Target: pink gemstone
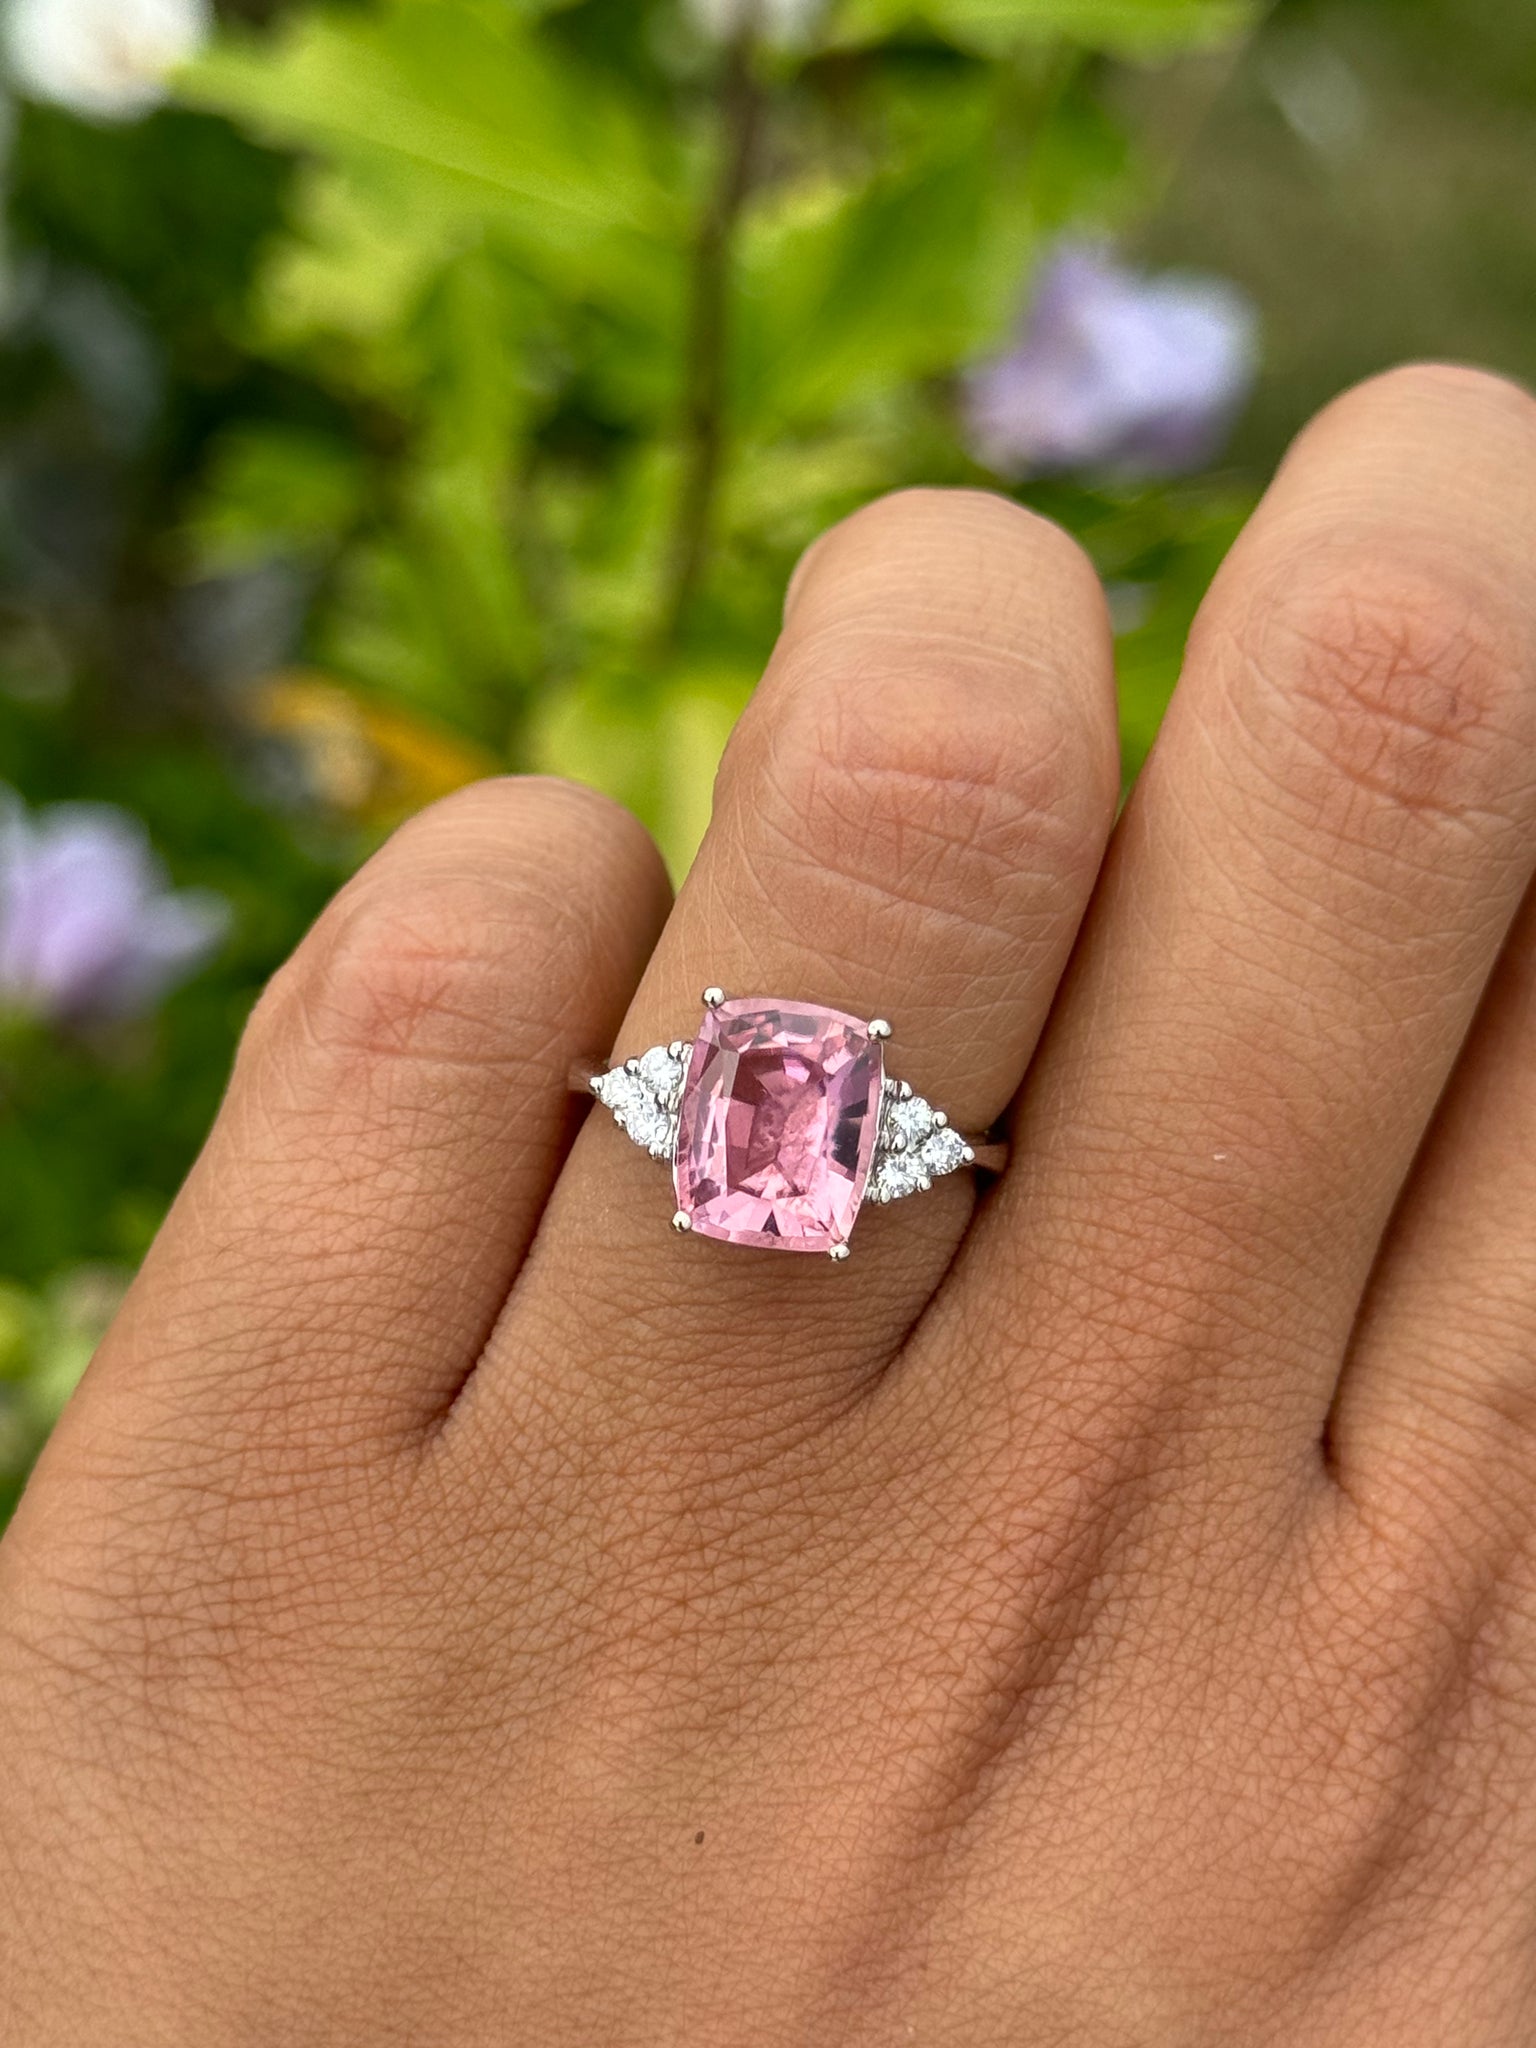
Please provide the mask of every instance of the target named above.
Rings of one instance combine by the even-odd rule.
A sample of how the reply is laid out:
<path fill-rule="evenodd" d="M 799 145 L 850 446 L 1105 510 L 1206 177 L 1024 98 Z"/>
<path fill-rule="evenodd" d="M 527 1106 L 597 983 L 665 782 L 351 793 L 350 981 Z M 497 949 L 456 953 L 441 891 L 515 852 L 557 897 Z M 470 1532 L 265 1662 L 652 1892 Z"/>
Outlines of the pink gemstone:
<path fill-rule="evenodd" d="M 882 1049 L 862 1022 L 835 1011 L 756 998 L 727 1001 L 707 1014 L 694 1045 L 681 1103 L 675 1170 L 677 1204 L 699 1234 L 753 1246 L 826 1253 L 847 1239 L 863 1196 L 876 1138 L 883 1074 Z"/>

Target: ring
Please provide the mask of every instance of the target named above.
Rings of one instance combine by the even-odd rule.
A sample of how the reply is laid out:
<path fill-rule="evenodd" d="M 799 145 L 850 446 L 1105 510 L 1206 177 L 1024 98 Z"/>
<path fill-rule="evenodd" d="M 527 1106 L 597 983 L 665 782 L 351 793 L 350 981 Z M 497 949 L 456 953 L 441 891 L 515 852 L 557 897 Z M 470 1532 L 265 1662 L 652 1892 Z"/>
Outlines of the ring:
<path fill-rule="evenodd" d="M 1007 1159 L 1005 1144 L 957 1132 L 943 1111 L 885 1072 L 884 1051 L 892 1026 L 881 1018 L 864 1021 L 838 1011 L 770 998 L 728 998 L 715 986 L 703 991 L 704 1017 L 693 1043 L 675 1039 L 608 1068 L 576 1067 L 571 1086 L 595 1094 L 634 1143 L 672 1168 L 676 1203 L 674 1229 L 736 1244 L 849 1258 L 848 1236 L 865 1201 L 885 1204 L 930 1188 L 935 1180 L 965 1167 L 999 1172 Z"/>

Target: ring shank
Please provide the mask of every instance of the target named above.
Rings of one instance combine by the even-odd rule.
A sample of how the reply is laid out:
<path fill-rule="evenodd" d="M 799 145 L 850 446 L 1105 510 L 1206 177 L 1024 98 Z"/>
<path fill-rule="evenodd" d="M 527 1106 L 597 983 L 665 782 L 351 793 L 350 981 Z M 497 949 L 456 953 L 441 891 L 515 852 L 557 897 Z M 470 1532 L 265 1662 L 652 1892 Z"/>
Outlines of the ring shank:
<path fill-rule="evenodd" d="M 961 1133 L 975 1156 L 971 1163 L 974 1169 L 996 1175 L 1004 1171 L 1008 1162 L 1009 1148 L 1006 1140 L 967 1136 Z"/>

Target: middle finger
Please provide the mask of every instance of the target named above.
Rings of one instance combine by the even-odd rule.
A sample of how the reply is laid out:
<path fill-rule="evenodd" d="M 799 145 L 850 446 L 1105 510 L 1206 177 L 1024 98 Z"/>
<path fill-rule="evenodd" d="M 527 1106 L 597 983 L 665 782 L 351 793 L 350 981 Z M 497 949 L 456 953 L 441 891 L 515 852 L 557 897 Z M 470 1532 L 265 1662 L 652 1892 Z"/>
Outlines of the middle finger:
<path fill-rule="evenodd" d="M 1515 387 L 1475 372 L 1422 366 L 1380 378 L 1339 400 L 1303 435 L 1204 603 L 1171 712 L 1122 824 L 1031 1086 L 1007 1187 L 967 1249 L 975 1288 L 957 1296 L 984 1356 L 955 1400 L 983 1404 L 990 1366 L 1013 1403 L 1028 1369 L 1007 1339 L 1024 1322 L 1055 1367 L 1047 1397 L 1119 1442 L 1214 1440 L 1290 1459 L 1315 1446 L 1375 1250 L 1530 875 L 1536 845 L 1536 406 Z"/>

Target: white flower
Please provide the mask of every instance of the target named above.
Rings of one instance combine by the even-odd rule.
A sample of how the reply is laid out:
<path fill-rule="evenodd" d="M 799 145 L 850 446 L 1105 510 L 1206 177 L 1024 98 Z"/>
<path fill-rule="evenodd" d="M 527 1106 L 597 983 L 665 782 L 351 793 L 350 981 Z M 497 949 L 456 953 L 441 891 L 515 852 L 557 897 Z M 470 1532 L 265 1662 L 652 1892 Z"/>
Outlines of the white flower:
<path fill-rule="evenodd" d="M 10 0 L 3 29 L 9 66 L 17 86 L 30 97 L 56 102 L 83 116 L 109 121 L 139 118 L 163 100 L 168 74 L 197 53 L 212 31 L 210 0 Z"/>
<path fill-rule="evenodd" d="M 755 23 L 766 40 L 779 44 L 794 44 L 807 34 L 823 11 L 826 0 L 686 0 L 687 10 L 706 35 L 715 40 L 724 40 L 744 27 Z"/>

